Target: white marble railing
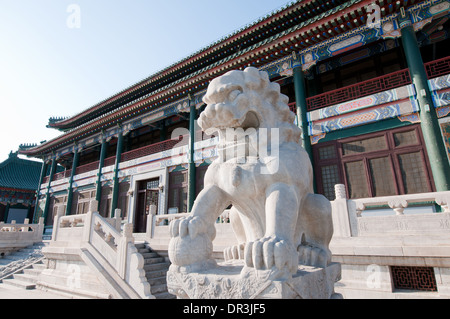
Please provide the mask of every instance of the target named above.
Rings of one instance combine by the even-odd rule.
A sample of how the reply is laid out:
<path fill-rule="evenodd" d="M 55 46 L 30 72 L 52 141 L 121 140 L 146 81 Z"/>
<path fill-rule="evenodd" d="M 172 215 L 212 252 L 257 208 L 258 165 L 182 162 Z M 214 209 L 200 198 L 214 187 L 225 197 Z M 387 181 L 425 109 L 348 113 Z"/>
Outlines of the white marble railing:
<path fill-rule="evenodd" d="M 347 199 L 344 185 L 335 185 L 336 200 L 332 202 L 333 212 L 333 220 L 335 236 L 340 237 L 352 237 L 361 236 L 394 234 L 398 235 L 417 234 L 428 234 L 433 233 L 448 232 L 450 228 L 450 191 L 401 195 L 356 199 Z"/>
<path fill-rule="evenodd" d="M 105 270 L 111 268 L 119 275 L 122 280 L 129 284 L 141 298 L 152 298 L 150 291 L 150 286 L 145 277 L 144 264 L 143 256 L 139 254 L 134 244 L 134 239 L 132 233 L 133 225 L 129 223 L 124 224 L 122 233 L 121 228 L 120 210 L 116 209 L 116 218 L 103 218 L 96 210 L 97 206 L 97 201 L 93 200 L 90 204 L 90 208 L 88 214 L 64 216 L 64 209 L 59 210 L 54 220 L 53 234 L 52 239 L 53 242 L 67 242 L 70 246 L 83 248 L 87 245 L 95 249 L 95 250 L 102 258 L 97 258 L 97 262 L 101 264 L 107 262 L 110 267 L 104 267 Z"/>
<path fill-rule="evenodd" d="M 29 220 L 26 218 L 23 224 L 17 224 L 13 221 L 9 224 L 3 223 L 5 222 L 0 222 L 0 243 L 2 247 L 6 247 L 9 245 L 13 245 L 10 247 L 16 247 L 17 244 L 26 243 L 30 244 L 42 241 L 42 237 L 44 229 L 44 221 L 41 217 L 38 224 L 29 224 Z"/>

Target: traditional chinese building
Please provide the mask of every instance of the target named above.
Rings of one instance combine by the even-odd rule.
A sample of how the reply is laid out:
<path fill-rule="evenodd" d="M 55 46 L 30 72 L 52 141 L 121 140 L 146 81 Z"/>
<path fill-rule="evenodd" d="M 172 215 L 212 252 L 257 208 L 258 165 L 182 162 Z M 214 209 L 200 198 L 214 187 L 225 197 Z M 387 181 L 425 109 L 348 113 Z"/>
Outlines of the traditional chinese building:
<path fill-rule="evenodd" d="M 90 199 L 99 200 L 99 211 L 103 217 L 114 217 L 116 207 L 121 209 L 123 218 L 134 224 L 134 232 L 145 232 L 149 204 L 156 204 L 158 214 L 189 211 L 195 197 L 202 188 L 203 175 L 209 159 L 214 158 L 217 140 L 204 135 L 194 124 L 204 105 L 202 98 L 211 79 L 228 71 L 253 66 L 268 72 L 271 80 L 280 83 L 282 92 L 289 97 L 291 109 L 297 114 L 297 123 L 303 130 L 304 147 L 309 152 L 315 171 L 317 191 L 334 200 L 334 184 L 344 184 L 350 198 L 355 198 L 449 190 L 450 174 L 448 157 L 450 128 L 448 115 L 450 111 L 449 1 L 379 0 L 306 0 L 294 2 L 262 18 L 85 110 L 66 118 L 51 118 L 48 127 L 62 131 L 60 136 L 37 146 L 23 148 L 20 153 L 43 160 L 34 219 L 44 216 L 49 227 L 58 206 L 64 206 L 66 215 L 86 213 Z M 64 171 L 57 173 L 57 165 L 64 167 Z"/>
<path fill-rule="evenodd" d="M 40 162 L 22 159 L 18 157 L 16 153 L 11 152 L 6 160 L 0 164 L 0 222 L 10 223 L 13 219 L 18 223 L 23 223 L 25 218 L 32 218 L 36 199 L 36 190 L 39 185 L 39 178 L 41 171 L 42 163 Z"/>

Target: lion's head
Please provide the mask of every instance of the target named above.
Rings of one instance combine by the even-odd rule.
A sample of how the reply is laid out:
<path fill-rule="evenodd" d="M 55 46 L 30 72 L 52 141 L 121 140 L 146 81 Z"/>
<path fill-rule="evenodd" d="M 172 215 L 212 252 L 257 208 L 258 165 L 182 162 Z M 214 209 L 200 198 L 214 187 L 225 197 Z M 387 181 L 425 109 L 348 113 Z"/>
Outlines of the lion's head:
<path fill-rule="evenodd" d="M 269 82 L 268 74 L 253 67 L 249 67 L 242 71 L 231 71 L 213 80 L 208 87 L 207 92 L 203 99 L 207 106 L 201 114 L 198 122 L 201 128 L 208 134 L 223 130 L 230 128 L 241 128 L 245 130 L 252 128 L 258 130 L 261 128 L 279 128 L 280 142 L 292 142 L 301 143 L 301 130 L 294 124 L 295 114 L 290 111 L 288 105 L 288 97 L 280 93 L 280 86 L 276 83 Z"/>

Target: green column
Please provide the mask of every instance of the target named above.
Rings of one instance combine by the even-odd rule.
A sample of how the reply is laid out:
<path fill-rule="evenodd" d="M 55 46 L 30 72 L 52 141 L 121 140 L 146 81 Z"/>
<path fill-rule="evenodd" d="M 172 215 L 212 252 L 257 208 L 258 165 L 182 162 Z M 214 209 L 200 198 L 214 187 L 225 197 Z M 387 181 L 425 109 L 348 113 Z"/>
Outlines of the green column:
<path fill-rule="evenodd" d="M 420 110 L 420 114 L 421 126 L 431 168 L 435 184 L 436 191 L 445 191 L 449 190 L 450 184 L 450 168 L 440 130 L 437 114 L 428 85 L 428 79 L 416 38 L 415 33 L 411 25 L 401 29 L 401 37 L 405 55 L 412 80 L 415 87 Z"/>
<path fill-rule="evenodd" d="M 165 126 L 165 122 L 163 119 L 162 123 L 162 127 L 160 129 L 160 140 L 161 142 L 166 140 L 167 138 L 167 127 Z"/>
<path fill-rule="evenodd" d="M 65 215 L 70 215 L 71 213 L 72 204 L 73 198 L 73 180 L 76 173 L 76 169 L 78 165 L 79 158 L 78 147 L 75 146 L 72 166 L 71 175 L 69 181 L 68 192 L 68 196 L 66 206 L 66 210 Z"/>
<path fill-rule="evenodd" d="M 108 143 L 104 138 L 101 145 L 101 150 L 100 154 L 99 165 L 97 176 L 98 176 L 97 181 L 96 199 L 98 203 L 97 211 L 98 210 L 100 210 L 100 206 L 102 191 L 101 176 L 102 178 L 102 171 L 104 164 L 104 162 L 106 155 Z"/>
<path fill-rule="evenodd" d="M 45 225 L 45 221 L 46 223 L 49 208 L 50 200 L 50 194 L 51 182 L 53 178 L 54 174 L 56 170 L 56 164 L 57 166 L 56 158 L 53 158 L 52 161 L 49 179 L 49 182 L 47 188 L 46 198 L 44 210 L 43 215 Z"/>
<path fill-rule="evenodd" d="M 189 144 L 189 160 L 188 165 L 189 163 L 188 171 L 189 175 L 188 180 L 188 212 L 191 212 L 196 196 L 196 168 L 194 160 L 194 155 L 195 151 L 194 147 L 195 139 L 195 131 L 196 109 L 195 104 L 192 100 L 191 96 L 189 96 L 190 115 L 189 122 L 189 131 L 190 135 Z"/>
<path fill-rule="evenodd" d="M 122 151 L 123 145 L 123 134 L 120 127 L 120 130 L 118 136 L 115 164 L 114 172 L 113 185 L 113 192 L 111 208 L 111 217 L 115 217 L 115 210 L 118 206 L 119 188 L 119 180 L 118 176 L 119 170 L 119 166 L 121 158 Z"/>
<path fill-rule="evenodd" d="M 10 208 L 10 203 L 8 202 L 5 209 L 4 216 L 4 222 L 7 223 L 8 216 Z"/>
<path fill-rule="evenodd" d="M 310 157 L 311 161 L 313 161 L 311 143 L 308 133 L 307 108 L 306 96 L 307 97 L 303 72 L 301 66 L 299 66 L 294 68 L 294 73 L 293 77 L 294 81 L 294 87 L 296 103 L 297 111 L 297 122 L 302 131 L 302 140 L 304 149 L 306 150 Z"/>
<path fill-rule="evenodd" d="M 41 172 L 38 186 L 36 196 L 35 206 L 33 214 L 33 219 L 32 217 L 33 223 L 38 223 L 38 218 L 37 213 L 39 205 L 40 191 L 41 186 L 46 175 L 48 167 L 48 165 L 44 160 L 41 170 Z"/>

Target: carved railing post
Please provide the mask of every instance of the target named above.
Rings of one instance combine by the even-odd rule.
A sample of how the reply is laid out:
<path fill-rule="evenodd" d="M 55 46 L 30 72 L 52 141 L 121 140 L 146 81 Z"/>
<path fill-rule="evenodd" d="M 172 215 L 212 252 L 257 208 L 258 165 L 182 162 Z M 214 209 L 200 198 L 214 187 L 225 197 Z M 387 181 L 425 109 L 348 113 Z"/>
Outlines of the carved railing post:
<path fill-rule="evenodd" d="M 115 210 L 115 216 L 114 214 L 115 222 L 115 228 L 119 233 L 121 230 L 121 222 L 122 218 L 121 213 L 121 209 L 117 208 Z"/>
<path fill-rule="evenodd" d="M 335 184 L 335 192 L 336 198 L 332 203 L 331 201 L 332 207 L 332 216 L 335 236 L 340 237 L 351 237 L 350 217 L 350 213 L 348 208 L 346 194 L 345 185 L 341 184 Z"/>
<path fill-rule="evenodd" d="M 57 213 L 55 217 L 54 218 L 53 228 L 52 237 L 52 241 L 56 241 L 57 239 L 57 235 L 59 228 L 60 223 L 60 219 L 65 213 L 64 206 L 59 206 L 57 210 Z"/>
<path fill-rule="evenodd" d="M 441 207 L 442 212 L 446 213 L 450 212 L 450 196 L 445 193 L 446 194 L 440 193 L 437 195 L 435 199 L 435 203 Z"/>
<path fill-rule="evenodd" d="M 408 204 L 406 200 L 398 197 L 395 197 L 388 202 L 389 207 L 395 211 L 396 215 L 403 215 L 404 209 L 408 207 Z"/>
<path fill-rule="evenodd" d="M 88 213 L 86 215 L 84 219 L 84 228 L 82 240 L 84 242 L 89 242 L 91 238 L 92 233 L 94 230 L 94 226 L 92 222 L 92 219 L 93 213 L 97 212 L 98 206 L 98 201 L 94 199 L 90 201 Z"/>
<path fill-rule="evenodd" d="M 335 198 L 338 199 L 347 199 L 346 190 L 346 189 L 344 184 L 335 184 Z"/>
<path fill-rule="evenodd" d="M 155 217 L 157 212 L 157 207 L 154 205 L 150 205 L 150 209 L 149 213 L 147 217 L 146 233 L 146 237 L 148 238 L 152 238 L 153 237 L 153 233 L 155 221 Z"/>
<path fill-rule="evenodd" d="M 127 267 L 128 243 L 134 241 L 132 233 L 133 231 L 133 225 L 130 223 L 125 224 L 123 229 L 123 233 L 119 241 L 117 249 L 117 263 L 115 267 L 119 275 L 122 279 L 126 279 Z"/>
<path fill-rule="evenodd" d="M 28 232 L 29 228 L 28 226 L 25 226 L 21 228 L 21 231 L 24 232 Z M 27 225 L 29 224 L 29 220 L 30 219 L 26 218 L 24 219 L 24 223 L 22 224 Z"/>

